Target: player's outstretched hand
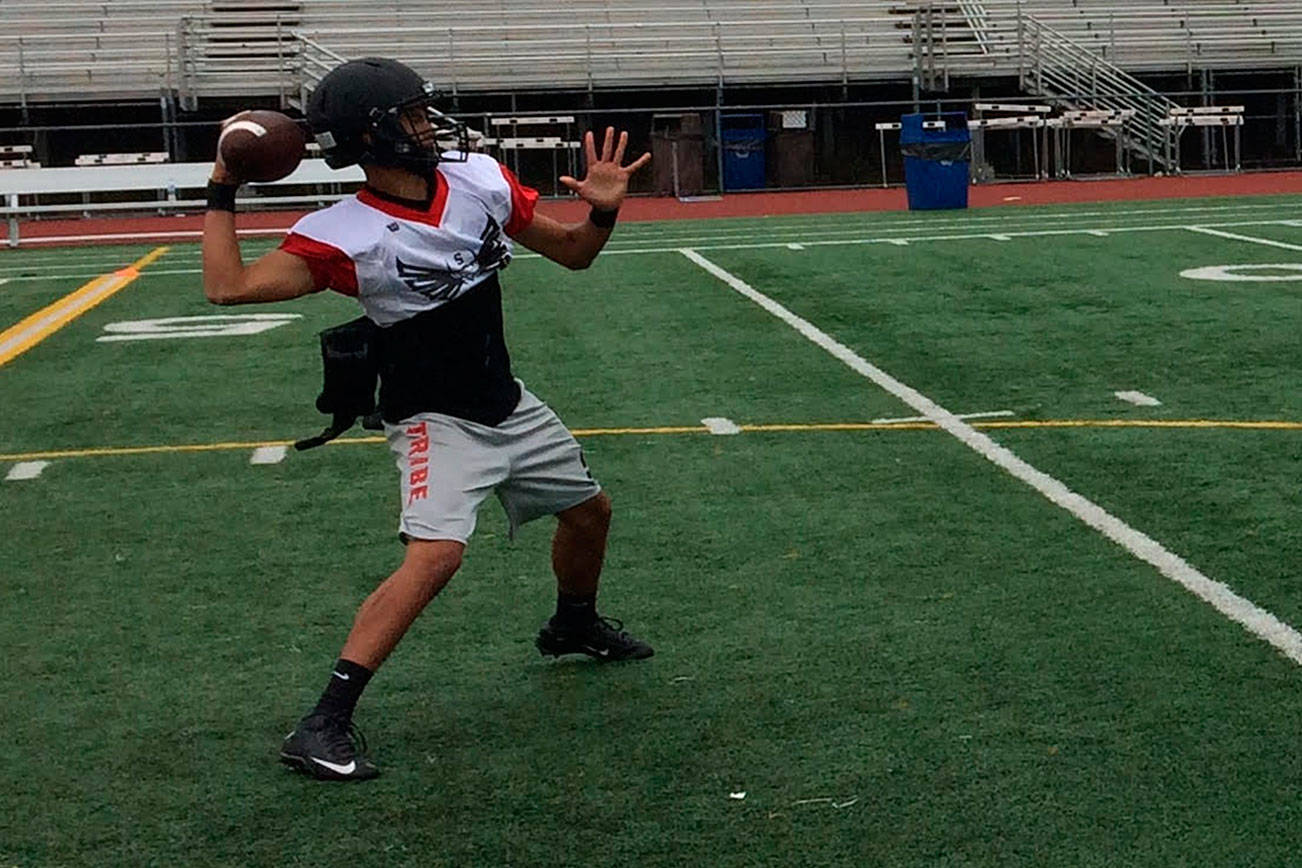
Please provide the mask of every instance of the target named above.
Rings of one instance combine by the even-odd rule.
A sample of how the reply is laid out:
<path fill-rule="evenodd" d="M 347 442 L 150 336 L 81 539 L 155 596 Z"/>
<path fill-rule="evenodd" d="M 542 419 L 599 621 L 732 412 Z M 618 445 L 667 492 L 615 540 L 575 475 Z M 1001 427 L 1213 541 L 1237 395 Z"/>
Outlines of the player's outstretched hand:
<path fill-rule="evenodd" d="M 593 132 L 586 133 L 584 139 L 587 175 L 581 182 L 570 176 L 561 176 L 559 180 L 591 205 L 601 210 L 613 210 L 619 208 L 627 192 L 628 180 L 631 175 L 651 160 L 651 153 L 646 153 L 626 166 L 622 165 L 628 138 L 627 132 L 621 132 L 616 143 L 614 127 L 607 127 L 600 159 L 596 151 Z"/>

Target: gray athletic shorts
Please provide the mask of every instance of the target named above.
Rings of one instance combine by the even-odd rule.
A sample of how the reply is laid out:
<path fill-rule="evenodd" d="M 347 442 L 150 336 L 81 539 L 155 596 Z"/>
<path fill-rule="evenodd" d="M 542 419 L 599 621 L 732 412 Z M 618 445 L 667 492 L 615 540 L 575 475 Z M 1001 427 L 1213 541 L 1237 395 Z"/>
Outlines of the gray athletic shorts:
<path fill-rule="evenodd" d="M 398 530 L 404 539 L 469 541 L 476 525 L 477 510 L 490 492 L 496 492 L 509 519 L 511 537 L 523 523 L 582 504 L 602 490 L 589 472 L 579 444 L 556 415 L 546 404 L 521 386 L 521 400 L 512 414 L 496 428 L 438 413 L 420 413 L 396 425 L 385 423 L 386 436 L 399 471 L 402 509 Z"/>

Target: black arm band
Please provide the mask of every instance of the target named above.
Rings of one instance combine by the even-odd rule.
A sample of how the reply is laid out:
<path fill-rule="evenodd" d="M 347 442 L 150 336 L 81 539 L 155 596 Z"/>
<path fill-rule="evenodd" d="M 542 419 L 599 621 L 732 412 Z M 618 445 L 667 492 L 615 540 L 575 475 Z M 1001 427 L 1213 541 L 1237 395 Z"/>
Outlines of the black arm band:
<path fill-rule="evenodd" d="M 612 229 L 616 223 L 619 211 L 618 208 L 611 210 L 600 210 L 594 207 L 590 211 L 589 220 L 594 226 L 604 229 Z"/>
<path fill-rule="evenodd" d="M 227 211 L 233 213 L 236 209 L 236 193 L 239 185 L 218 183 L 210 180 L 207 186 L 207 210 Z"/>

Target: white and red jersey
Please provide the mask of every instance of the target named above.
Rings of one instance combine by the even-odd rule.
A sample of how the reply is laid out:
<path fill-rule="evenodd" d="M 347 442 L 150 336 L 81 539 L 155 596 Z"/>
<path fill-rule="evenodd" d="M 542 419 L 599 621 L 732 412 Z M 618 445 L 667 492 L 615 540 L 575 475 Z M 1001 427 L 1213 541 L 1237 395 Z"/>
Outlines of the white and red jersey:
<path fill-rule="evenodd" d="M 425 202 L 396 199 L 371 188 L 298 220 L 280 248 L 305 260 L 318 290 L 328 288 L 357 298 L 370 319 L 381 327 L 376 348 L 380 369 L 380 408 L 385 420 L 396 424 L 417 413 L 434 411 L 494 426 L 509 416 L 519 400 L 521 390 L 512 375 L 503 333 L 499 272 L 511 259 L 510 237 L 531 224 L 538 192 L 520 184 L 511 171 L 486 155 L 472 154 L 463 162 L 440 162 L 434 174 L 430 199 Z"/>
<path fill-rule="evenodd" d="M 505 267 L 511 259 L 510 237 L 531 223 L 538 192 L 521 184 L 510 170 L 485 154 L 470 154 L 465 162 L 442 161 L 434 173 L 435 186 L 428 204 L 393 199 L 370 189 L 299 219 L 280 248 L 305 259 L 319 289 L 329 288 L 358 298 L 368 318 L 385 327 L 446 303 L 469 291 L 492 273 Z"/>

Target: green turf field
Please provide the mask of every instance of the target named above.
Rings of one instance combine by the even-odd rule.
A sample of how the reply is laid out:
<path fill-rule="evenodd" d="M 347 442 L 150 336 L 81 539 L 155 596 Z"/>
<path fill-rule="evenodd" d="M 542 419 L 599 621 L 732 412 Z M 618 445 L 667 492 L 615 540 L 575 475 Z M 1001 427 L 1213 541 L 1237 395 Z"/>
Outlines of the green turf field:
<path fill-rule="evenodd" d="M 263 466 L 249 463 L 254 447 L 314 434 L 325 421 L 311 408 L 320 378 L 315 332 L 356 315 L 353 301 L 327 294 L 267 308 L 211 308 L 201 296 L 196 245 L 174 245 L 127 287 L 0 367 L 0 638 L 6 662 L 0 713 L 10 743 L 0 814 L 0 866 L 452 866 L 1295 865 L 1302 845 L 1302 635 L 1302 418 L 1302 279 L 1302 238 L 1300 196 L 909 214 L 872 214 L 623 225 L 593 269 L 578 274 L 520 255 L 503 277 L 515 371 L 575 429 L 616 508 L 602 606 L 658 648 L 649 662 L 604 666 L 539 658 L 531 641 L 555 600 L 548 567 L 549 521 L 528 526 L 514 544 L 490 499 L 463 569 L 373 681 L 357 713 L 383 777 L 344 787 L 300 778 L 274 761 L 280 739 L 319 693 L 360 600 L 398 562 L 396 477 L 385 447 L 358 429 L 334 445 Z M 0 252 L 0 331 L 154 246 Z M 260 334 L 102 342 L 106 324 L 251 312 L 299 315 Z M 1066 508 L 981 454 L 985 435 L 1074 496 Z M 891 421 L 926 415 L 864 375 L 861 361 L 964 421 Z M 1265 265 L 1227 273 L 1281 280 L 1201 280 L 1180 276 L 1187 268 Z M 1091 507 L 1120 524 L 1118 543 L 1080 519 Z M 743 433 L 711 435 L 702 419 L 731 419 Z M 1126 403 L 1115 392 L 1143 392 L 1160 405 Z M 816 343 L 820 334 L 845 346 L 841 359 Z M 679 250 L 692 247 L 732 285 Z M 762 292 L 769 310 L 734 289 Z"/>

